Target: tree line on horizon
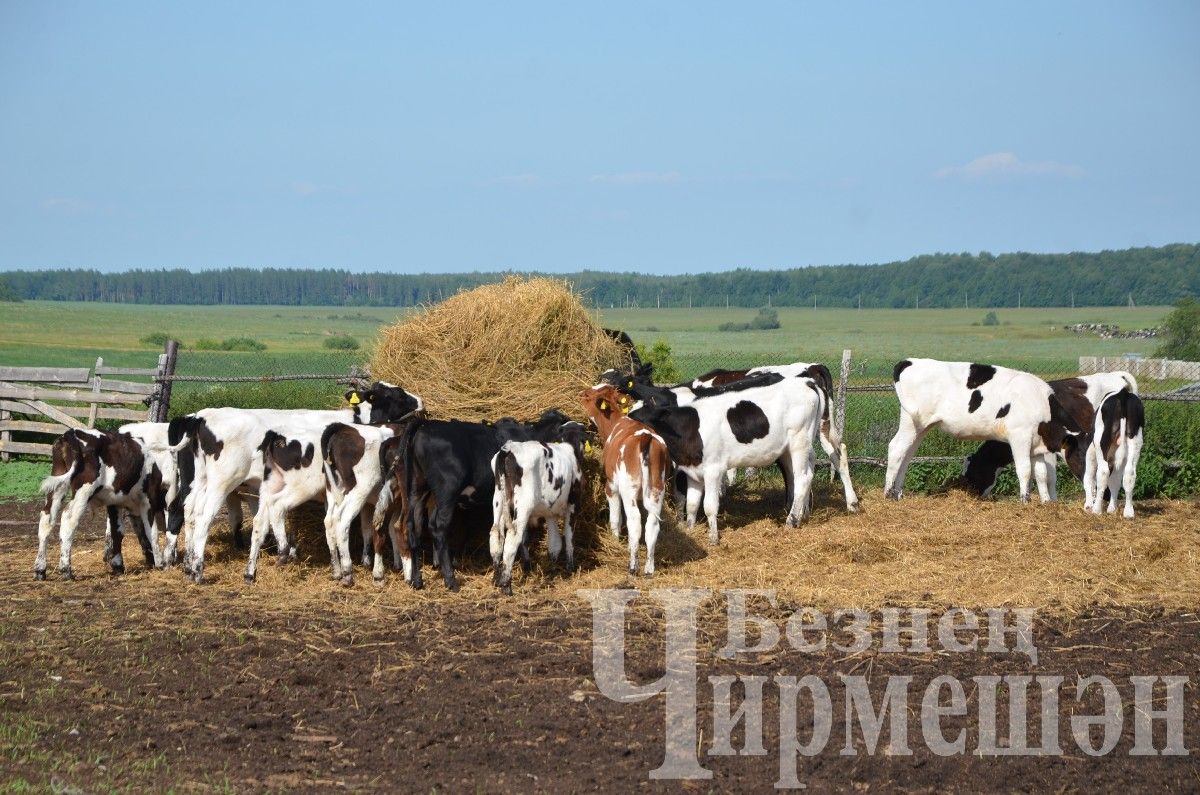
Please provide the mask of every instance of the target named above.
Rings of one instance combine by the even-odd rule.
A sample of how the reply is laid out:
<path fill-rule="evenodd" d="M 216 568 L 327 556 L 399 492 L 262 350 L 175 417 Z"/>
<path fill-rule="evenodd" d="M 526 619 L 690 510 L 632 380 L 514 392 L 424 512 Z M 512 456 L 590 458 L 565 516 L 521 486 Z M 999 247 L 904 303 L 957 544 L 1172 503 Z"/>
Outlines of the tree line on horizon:
<path fill-rule="evenodd" d="M 818 266 L 783 270 L 736 269 L 731 271 L 666 276 L 595 271 L 548 275 L 567 280 L 596 307 L 627 307 L 802 306 L 884 308 L 1008 307 L 1162 305 L 1200 294 L 1200 244 L 1177 244 L 1165 246 L 1064 254 L 931 254 L 879 265 Z M 528 272 L 435 274 L 361 273 L 332 269 L 227 268 L 194 272 L 180 269 L 138 270 L 110 273 L 86 269 L 56 270 L 22 270 L 0 273 L 0 296 L 33 300 L 92 301 L 144 304 L 413 306 L 440 301 L 463 289 L 499 281 L 509 275 L 544 275 Z"/>

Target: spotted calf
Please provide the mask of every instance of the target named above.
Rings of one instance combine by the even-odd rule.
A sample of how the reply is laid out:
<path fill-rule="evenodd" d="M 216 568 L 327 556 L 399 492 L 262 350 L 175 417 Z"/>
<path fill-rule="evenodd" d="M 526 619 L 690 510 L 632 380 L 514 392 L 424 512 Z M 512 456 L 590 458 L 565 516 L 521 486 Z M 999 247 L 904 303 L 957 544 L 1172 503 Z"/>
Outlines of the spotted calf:
<path fill-rule="evenodd" d="M 1126 386 L 1118 391 L 1107 394 L 1100 401 L 1100 408 L 1096 415 L 1091 445 L 1088 450 L 1084 481 L 1085 493 L 1085 509 L 1097 513 L 1103 512 L 1106 495 L 1108 499 L 1107 512 L 1115 512 L 1120 490 L 1125 492 L 1124 518 L 1130 519 L 1134 517 L 1132 497 L 1136 481 L 1136 472 L 1143 444 L 1144 407 L 1140 397 Z"/>

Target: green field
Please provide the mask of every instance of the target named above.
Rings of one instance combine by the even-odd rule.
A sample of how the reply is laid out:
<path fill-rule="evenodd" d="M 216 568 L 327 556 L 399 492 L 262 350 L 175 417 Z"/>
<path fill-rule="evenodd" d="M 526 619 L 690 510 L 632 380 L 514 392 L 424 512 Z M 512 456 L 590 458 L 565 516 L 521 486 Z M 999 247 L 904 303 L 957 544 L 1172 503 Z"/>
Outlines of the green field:
<path fill-rule="evenodd" d="M 1151 354 L 1155 340 L 1108 340 L 1063 331 L 1063 325 L 1082 322 L 1114 323 L 1128 329 L 1158 325 L 1169 310 L 1168 306 L 1133 308 L 1045 308 L 996 310 L 1001 326 L 981 326 L 985 309 L 877 310 L 778 308 L 781 329 L 770 331 L 720 332 L 722 322 L 747 320 L 755 314 L 752 309 L 618 309 L 597 311 L 598 319 L 607 326 L 623 328 L 638 342 L 669 342 L 686 375 L 694 375 L 701 368 L 812 359 L 835 365 L 845 347 L 853 350 L 856 363 L 866 362 L 868 372 L 887 372 L 895 361 L 910 355 L 1021 364 L 1048 374 L 1071 371 L 1079 355 Z M 381 308 L 244 306 L 164 306 L 29 301 L 0 308 L 0 363 L 12 365 L 91 365 L 98 355 L 117 365 L 152 363 L 160 349 L 138 341 L 154 331 L 176 335 L 185 345 L 180 372 L 253 372 L 300 372 L 307 368 L 365 360 L 380 324 L 394 322 L 405 310 Z M 235 336 L 253 337 L 268 346 L 263 353 L 220 353 L 186 350 L 201 338 L 221 339 Z M 364 345 L 358 352 L 332 352 L 322 346 L 325 338 L 346 333 Z"/>
<path fill-rule="evenodd" d="M 1000 325 L 983 327 L 984 309 L 878 310 L 778 308 L 781 329 L 767 331 L 719 332 L 720 323 L 750 320 L 754 309 L 616 309 L 596 311 L 600 323 L 626 330 L 635 341 L 649 345 L 661 339 L 669 344 L 682 377 L 689 378 L 716 367 L 729 368 L 800 360 L 825 362 L 836 373 L 843 348 L 853 351 L 852 382 L 889 383 L 893 363 L 909 355 L 1013 365 L 1050 378 L 1077 372 L 1078 356 L 1152 355 L 1156 340 L 1108 339 L 1062 330 L 1072 323 L 1109 323 L 1129 330 L 1159 325 L 1170 307 L 996 309 Z M 301 373 L 347 373 L 352 365 L 366 362 L 379 327 L 402 317 L 404 310 L 381 308 L 242 306 L 160 306 L 32 301 L 0 307 L 0 365 L 91 366 L 99 355 L 116 366 L 152 366 L 160 350 L 139 340 L 154 331 L 177 335 L 184 345 L 177 368 L 180 374 L 235 376 Z M 1147 494 L 1179 495 L 1200 489 L 1200 413 L 1194 405 L 1151 403 L 1148 409 L 1150 427 L 1171 428 L 1171 433 L 1149 434 L 1139 482 Z M 214 405 L 304 407 L 337 405 L 341 388 L 329 380 L 278 383 L 176 384 L 172 415 Z M 851 395 L 848 401 L 846 439 L 853 456 L 882 457 L 895 426 L 896 406 L 891 392 Z M 214 352 L 189 349 L 201 338 L 253 337 L 268 346 L 263 352 Z M 934 488 L 957 473 L 957 466 L 916 467 L 909 481 Z M 961 455 L 972 447 L 935 433 L 922 446 L 921 455 Z M 363 347 L 356 351 L 330 351 L 322 340 L 341 333 L 356 337 Z M 859 468 L 866 482 L 878 480 L 878 468 Z M 1153 382 L 1143 384 L 1143 392 L 1155 391 Z"/>

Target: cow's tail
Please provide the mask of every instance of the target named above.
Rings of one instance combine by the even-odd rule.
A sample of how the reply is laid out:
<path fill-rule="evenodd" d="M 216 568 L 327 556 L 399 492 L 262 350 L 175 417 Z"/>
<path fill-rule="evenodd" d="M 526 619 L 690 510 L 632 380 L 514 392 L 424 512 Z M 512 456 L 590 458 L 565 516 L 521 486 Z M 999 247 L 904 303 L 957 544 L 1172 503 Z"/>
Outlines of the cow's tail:
<path fill-rule="evenodd" d="M 172 536 L 177 536 L 183 527 L 185 519 L 185 503 L 192 490 L 192 485 L 195 479 L 195 434 L 201 420 L 193 415 L 174 418 L 168 424 L 168 444 L 173 449 L 180 444 L 176 454 L 176 481 L 177 485 L 174 498 L 168 507 L 166 532 Z M 186 454 L 185 449 L 191 447 L 191 454 Z"/>
<path fill-rule="evenodd" d="M 668 485 L 671 481 L 673 476 L 673 462 L 666 450 L 665 442 L 651 432 L 641 437 L 642 441 L 639 446 L 642 474 L 642 499 L 644 507 L 650 505 L 652 497 L 651 493 L 657 486 L 665 493 Z M 661 469 L 657 474 L 662 478 L 656 481 L 652 451 L 656 443 L 661 445 L 661 454 L 659 458 Z"/>
<path fill-rule="evenodd" d="M 47 476 L 40 484 L 39 489 L 42 494 L 56 493 L 67 488 L 72 478 L 76 475 L 83 465 L 84 449 L 78 440 L 74 430 L 69 430 L 60 437 L 54 444 L 54 458 L 58 460 L 60 455 L 64 458 L 69 458 L 70 464 L 62 474 Z"/>
<path fill-rule="evenodd" d="M 1129 389 L 1132 394 L 1138 394 L 1139 392 L 1138 384 L 1134 376 L 1130 373 L 1122 370 L 1119 374 Z"/>
<path fill-rule="evenodd" d="M 495 481 L 494 506 L 494 524 L 506 526 L 515 520 L 516 505 L 514 498 L 514 493 L 519 475 L 519 467 L 515 456 L 508 443 L 504 444 L 493 458 L 493 473 Z"/>
<path fill-rule="evenodd" d="M 49 476 L 42 480 L 39 488 L 42 494 L 49 494 L 63 490 L 65 491 L 75 473 L 78 466 L 78 461 L 70 470 L 60 475 L 54 476 Z"/>
<path fill-rule="evenodd" d="M 340 488 L 341 479 L 334 462 L 331 449 L 333 437 L 344 428 L 350 427 L 342 423 L 330 423 L 323 431 L 320 442 L 320 448 L 325 478 L 327 483 Z"/>

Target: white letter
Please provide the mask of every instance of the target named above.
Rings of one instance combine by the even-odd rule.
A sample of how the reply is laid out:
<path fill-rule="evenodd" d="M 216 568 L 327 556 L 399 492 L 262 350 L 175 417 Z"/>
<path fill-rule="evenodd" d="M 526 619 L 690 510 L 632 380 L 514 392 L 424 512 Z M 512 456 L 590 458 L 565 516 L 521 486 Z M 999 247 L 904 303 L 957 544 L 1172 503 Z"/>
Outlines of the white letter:
<path fill-rule="evenodd" d="M 806 675 L 797 683 L 796 677 L 776 675 L 775 680 L 780 691 L 779 720 L 780 724 L 779 779 L 774 785 L 777 789 L 806 787 L 797 778 L 797 753 L 807 756 L 813 756 L 821 753 L 827 745 L 831 733 L 832 721 L 832 705 L 830 695 L 823 681 L 813 675 Z M 813 732 L 810 741 L 803 746 L 797 742 L 797 706 L 798 694 L 801 689 L 806 689 L 811 693 L 813 701 Z"/>
<path fill-rule="evenodd" d="M 713 773 L 700 765 L 697 758 L 696 673 L 696 616 L 699 605 L 709 594 L 708 589 L 654 589 L 651 594 L 663 604 L 666 628 L 666 662 L 664 676 L 649 685 L 636 686 L 625 675 L 624 621 L 626 604 L 637 596 L 637 590 L 579 590 L 579 594 L 591 602 L 593 611 L 593 672 L 597 688 L 609 699 L 623 703 L 633 703 L 666 692 L 665 722 L 666 750 L 663 766 L 649 772 L 650 779 L 710 779 Z"/>
<path fill-rule="evenodd" d="M 844 756 L 857 755 L 853 742 L 853 727 L 856 716 L 862 732 L 866 751 L 869 755 L 874 755 L 885 715 L 889 716 L 889 745 L 887 751 L 889 755 L 907 756 L 912 753 L 907 744 L 907 695 L 912 676 L 889 676 L 879 713 L 875 714 L 865 677 L 840 675 L 846 687 L 846 745 L 839 753 Z"/>
<path fill-rule="evenodd" d="M 900 610 L 896 608 L 884 608 L 882 612 L 883 620 L 883 640 L 880 651 L 885 652 L 907 652 L 917 653 L 930 651 L 928 644 L 928 629 L 929 609 L 913 609 L 905 611 L 909 614 L 909 624 L 907 628 L 901 629 L 899 625 Z M 912 638 L 909 646 L 906 650 L 900 643 L 899 636 L 902 631 Z"/>
<path fill-rule="evenodd" d="M 844 628 L 846 632 L 855 635 L 857 639 L 853 644 L 846 646 L 834 642 L 833 647 L 839 651 L 851 654 L 860 653 L 870 648 L 872 640 L 869 630 L 870 618 L 868 612 L 858 609 L 839 609 L 833 613 L 833 620 L 835 624 L 844 616 L 852 616 L 854 620 L 848 627 Z"/>
<path fill-rule="evenodd" d="M 1102 676 L 1078 677 L 1076 689 L 1076 700 L 1081 703 L 1087 690 L 1092 684 L 1099 684 L 1103 690 L 1104 704 L 1104 714 L 1099 716 L 1073 715 L 1071 719 L 1072 734 L 1078 747 L 1086 754 L 1092 756 L 1101 756 L 1110 753 L 1119 740 L 1123 724 L 1122 703 L 1120 693 L 1110 680 Z M 1090 730 L 1094 726 L 1103 726 L 1103 738 L 1100 748 L 1094 748 L 1091 743 Z"/>
<path fill-rule="evenodd" d="M 772 620 L 757 616 L 747 616 L 746 607 L 746 597 L 750 595 L 763 596 L 772 608 L 776 607 L 775 591 L 770 590 L 732 589 L 726 592 L 728 616 L 728 640 L 726 646 L 718 653 L 721 658 L 729 659 L 741 652 L 749 653 L 770 651 L 778 644 L 779 634 L 778 628 Z M 750 619 L 758 629 L 759 637 L 758 642 L 753 646 L 747 645 L 746 625 Z"/>
<path fill-rule="evenodd" d="M 713 687 L 713 743 L 708 755 L 735 755 L 730 742 L 732 731 L 739 721 L 744 721 L 744 740 L 741 755 L 765 755 L 766 751 L 762 744 L 762 692 L 766 676 L 739 676 L 724 675 L 708 677 Z M 742 681 L 744 697 L 735 714 L 730 714 L 731 684 L 735 679 Z"/>
<path fill-rule="evenodd" d="M 922 731 L 925 742 L 932 752 L 939 756 L 949 756 L 953 754 L 962 754 L 965 749 L 965 729 L 961 729 L 953 741 L 947 742 L 941 729 L 940 720 L 941 716 L 965 716 L 967 712 L 965 694 L 961 683 L 950 675 L 941 675 L 931 681 L 926 688 L 922 702 Z M 940 706 L 940 691 L 943 686 L 949 686 L 952 702 L 947 706 Z"/>
<path fill-rule="evenodd" d="M 1167 688 L 1165 708 L 1160 710 L 1153 709 L 1153 685 L 1160 677 L 1154 676 L 1131 676 L 1130 680 L 1135 686 L 1134 711 L 1134 725 L 1135 741 L 1129 755 L 1157 755 L 1153 742 L 1153 720 L 1157 719 L 1166 721 L 1166 743 L 1161 755 L 1189 755 L 1183 740 L 1184 685 L 1190 679 L 1185 676 L 1173 676 L 1161 677 Z"/>
<path fill-rule="evenodd" d="M 1005 642 L 1005 634 L 1012 632 L 1015 636 L 1015 650 L 1024 653 L 1033 665 L 1037 665 L 1037 650 L 1033 640 L 1033 619 L 1035 611 L 1030 608 L 1007 609 L 1003 608 L 990 608 L 986 610 L 988 618 L 988 643 L 984 650 L 988 653 L 1004 653 L 1008 651 Z M 1005 614 L 1011 612 L 1016 619 L 1014 627 L 1006 627 L 1004 620 Z"/>
<path fill-rule="evenodd" d="M 941 615 L 938 622 L 938 637 L 939 643 L 946 651 L 961 653 L 975 651 L 978 647 L 978 619 L 974 612 L 961 608 L 954 608 Z M 957 629 L 969 630 L 973 633 L 969 643 L 958 641 Z M 964 620 L 962 625 L 958 627 L 954 626 L 956 616 L 962 616 Z"/>
<path fill-rule="evenodd" d="M 826 635 L 827 623 L 824 614 L 812 608 L 806 607 L 796 610 L 789 619 L 786 626 L 786 635 L 792 646 L 798 651 L 808 653 L 818 653 L 824 650 L 826 643 Z M 809 642 L 805 634 L 809 630 L 817 630 L 819 633 L 816 640 Z M 806 620 L 809 613 L 814 617 L 810 622 Z"/>

